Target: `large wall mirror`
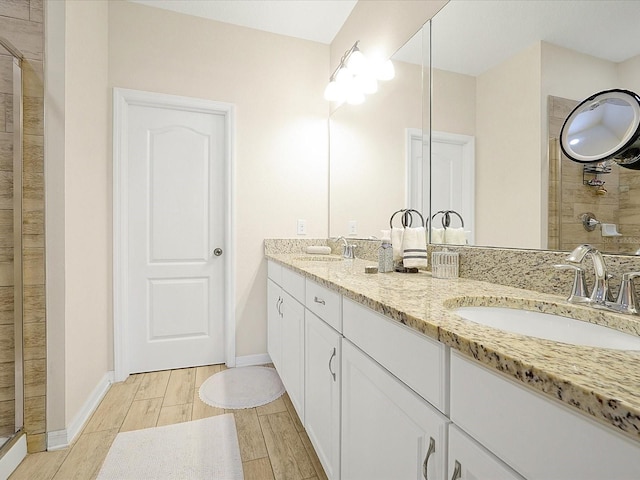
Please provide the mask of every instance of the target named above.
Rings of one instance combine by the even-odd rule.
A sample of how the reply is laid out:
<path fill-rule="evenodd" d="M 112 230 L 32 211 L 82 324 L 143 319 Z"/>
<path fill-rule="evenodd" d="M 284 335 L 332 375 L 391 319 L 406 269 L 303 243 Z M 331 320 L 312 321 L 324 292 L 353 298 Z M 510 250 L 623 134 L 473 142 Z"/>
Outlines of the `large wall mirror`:
<path fill-rule="evenodd" d="M 640 246 L 640 192 L 634 195 L 634 184 L 640 184 L 640 172 L 634 171 L 591 174 L 585 173 L 582 166 L 561 158 L 554 140 L 573 105 L 600 90 L 619 88 L 640 92 L 640 32 L 635 25 L 640 15 L 640 1 L 513 1 L 451 0 L 420 34 L 424 45 L 431 37 L 432 77 L 431 105 L 426 101 L 428 88 L 414 94 L 425 106 L 421 115 L 406 97 L 407 110 L 403 110 L 399 99 L 370 97 L 364 105 L 338 109 L 331 116 L 330 235 L 347 235 L 355 219 L 357 237 L 377 236 L 394 209 L 410 206 L 406 169 L 411 155 L 409 130 L 424 128 L 431 135 L 431 181 L 423 184 L 423 196 L 434 198 L 432 212 L 449 209 L 460 212 L 469 245 L 565 250 L 587 241 L 609 252 L 634 253 Z M 600 225 L 588 233 L 582 225 L 581 214 L 591 211 L 601 223 L 616 225 L 621 236 L 603 237 Z M 346 128 L 363 129 L 368 122 L 381 122 L 376 133 L 368 136 L 348 132 Z M 604 191 L 598 188 L 597 181 L 604 181 Z M 408 93 L 408 88 L 399 85 L 399 92 Z M 459 220 L 451 216 L 452 227 Z"/>
<path fill-rule="evenodd" d="M 330 220 L 329 231 L 331 236 L 348 236 L 360 238 L 379 237 L 381 229 L 388 229 L 389 219 L 392 213 L 409 205 L 407 178 L 410 177 L 410 188 L 419 198 L 428 182 L 423 179 L 428 173 L 428 166 L 423 170 L 423 131 L 428 131 L 428 120 L 423 120 L 423 115 L 429 112 L 428 103 L 423 102 L 423 92 L 429 92 L 428 67 L 423 73 L 423 64 L 428 66 L 429 38 L 428 24 L 410 38 L 392 57 L 395 70 L 395 79 L 379 83 L 379 90 L 366 98 L 365 102 L 359 105 L 342 104 L 330 115 Z"/>

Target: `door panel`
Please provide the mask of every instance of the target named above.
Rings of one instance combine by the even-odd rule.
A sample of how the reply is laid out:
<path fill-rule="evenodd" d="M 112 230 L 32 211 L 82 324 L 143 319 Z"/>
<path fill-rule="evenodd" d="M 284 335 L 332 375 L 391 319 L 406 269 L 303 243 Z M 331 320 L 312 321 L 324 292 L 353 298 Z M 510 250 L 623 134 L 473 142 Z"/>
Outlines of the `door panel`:
<path fill-rule="evenodd" d="M 129 109 L 127 139 L 129 176 L 128 181 L 128 253 L 128 349 L 130 356 L 130 373 L 224 362 L 224 344 L 225 281 L 224 259 L 212 254 L 215 248 L 225 249 L 225 191 L 224 187 L 225 117 L 214 113 L 189 111 L 174 107 L 131 105 Z"/>
<path fill-rule="evenodd" d="M 148 303 L 150 305 L 148 322 L 149 326 L 148 341 L 164 340 L 209 335 L 209 301 L 208 297 L 209 287 L 209 278 L 179 279 L 152 279 L 148 281 L 150 297 Z"/>
<path fill-rule="evenodd" d="M 150 185 L 150 258 L 150 262 L 179 261 L 195 261 L 206 262 L 211 242 L 209 235 L 209 221 L 210 217 L 209 198 L 210 187 L 209 182 L 210 139 L 208 135 L 181 127 L 170 127 L 149 132 L 149 144 L 148 181 Z"/>

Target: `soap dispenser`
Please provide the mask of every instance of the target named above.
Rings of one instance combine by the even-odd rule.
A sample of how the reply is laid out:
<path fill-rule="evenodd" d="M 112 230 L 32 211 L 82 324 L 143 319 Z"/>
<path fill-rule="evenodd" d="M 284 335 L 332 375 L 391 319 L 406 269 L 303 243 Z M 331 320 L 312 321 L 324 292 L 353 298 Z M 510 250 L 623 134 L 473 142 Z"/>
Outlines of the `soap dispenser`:
<path fill-rule="evenodd" d="M 382 238 L 378 253 L 378 271 L 381 273 L 389 272 L 393 271 L 393 251 L 390 234 L 390 230 L 382 230 Z"/>

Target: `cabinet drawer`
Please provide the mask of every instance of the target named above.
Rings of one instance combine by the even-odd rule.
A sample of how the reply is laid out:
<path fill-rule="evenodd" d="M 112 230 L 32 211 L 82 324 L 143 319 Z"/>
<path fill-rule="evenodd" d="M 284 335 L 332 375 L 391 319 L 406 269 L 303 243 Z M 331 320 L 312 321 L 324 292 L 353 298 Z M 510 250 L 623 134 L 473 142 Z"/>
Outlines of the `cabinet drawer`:
<path fill-rule="evenodd" d="M 523 478 L 459 429 L 453 424 L 449 424 L 449 448 L 448 473 L 446 478 L 453 478 L 457 468 L 459 472 L 458 478 L 462 480 L 484 479 L 499 480 L 524 480 Z"/>
<path fill-rule="evenodd" d="M 305 304 L 307 308 L 339 332 L 342 332 L 341 311 L 341 295 L 322 286 L 311 280 L 306 279 L 306 300 Z"/>
<path fill-rule="evenodd" d="M 387 318 L 380 314 L 349 299 L 343 298 L 343 335 L 350 340 L 393 374 L 443 413 L 448 413 L 448 347 Z"/>
<path fill-rule="evenodd" d="M 287 268 L 282 268 L 282 281 L 281 285 L 284 290 L 301 303 L 304 304 L 305 298 L 305 280 L 303 276 Z"/>
<path fill-rule="evenodd" d="M 281 286 L 282 278 L 282 266 L 277 263 L 272 261 L 268 261 L 268 278 L 277 284 Z"/>
<path fill-rule="evenodd" d="M 488 369 L 452 350 L 451 361 L 451 419 L 463 430 L 514 469 L 529 480 L 576 479 L 628 479 L 634 477 L 630 472 L 640 472 L 640 443 L 634 441 L 570 408 L 530 390 L 522 385 Z"/>

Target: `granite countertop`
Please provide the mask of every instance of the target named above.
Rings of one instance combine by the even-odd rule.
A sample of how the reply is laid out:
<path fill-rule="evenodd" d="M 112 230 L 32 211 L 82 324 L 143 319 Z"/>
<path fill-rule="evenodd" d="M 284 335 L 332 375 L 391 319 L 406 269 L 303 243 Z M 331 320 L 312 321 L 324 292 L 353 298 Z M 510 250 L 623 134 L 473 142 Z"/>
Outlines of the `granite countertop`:
<path fill-rule="evenodd" d="M 640 352 L 622 351 L 565 344 L 501 331 L 465 320 L 450 311 L 457 306 L 510 306 L 545 312 L 563 314 L 582 320 L 608 326 L 640 336 L 640 318 L 606 312 L 583 306 L 570 304 L 562 297 L 462 278 L 447 280 L 433 278 L 429 271 L 412 274 L 391 273 L 365 274 L 365 266 L 376 263 L 364 260 L 316 261 L 302 260 L 302 254 L 267 254 L 267 258 L 275 261 L 339 293 L 445 344 L 478 361 L 538 391 L 620 430 L 640 443 Z"/>

